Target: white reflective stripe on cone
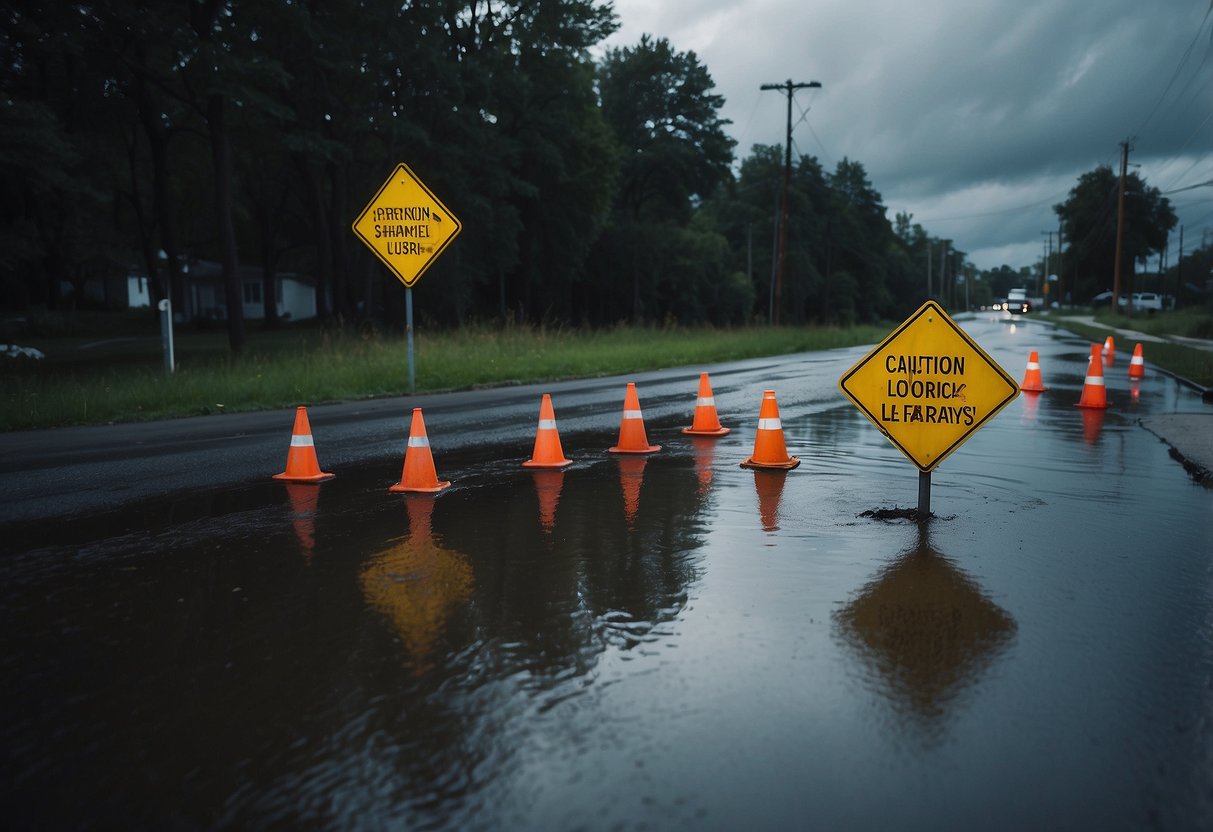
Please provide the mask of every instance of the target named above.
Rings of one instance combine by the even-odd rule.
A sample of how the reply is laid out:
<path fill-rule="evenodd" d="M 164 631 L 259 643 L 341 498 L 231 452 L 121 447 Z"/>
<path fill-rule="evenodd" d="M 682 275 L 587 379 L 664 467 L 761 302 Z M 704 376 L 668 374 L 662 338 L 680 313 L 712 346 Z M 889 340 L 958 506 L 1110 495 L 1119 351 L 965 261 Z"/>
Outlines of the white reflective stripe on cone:
<path fill-rule="evenodd" d="M 700 397 L 702 398 L 697 398 L 696 405 L 700 407 L 711 406 L 715 406 L 714 397 Z"/>
<path fill-rule="evenodd" d="M 314 445 L 313 437 L 309 434 L 307 435 L 293 435 L 291 441 L 291 447 L 309 447 Z"/>
<path fill-rule="evenodd" d="M 426 436 L 416 437 L 410 436 L 407 443 L 408 447 L 429 447 L 428 437 Z"/>
<path fill-rule="evenodd" d="M 556 423 L 554 419 L 550 420 L 540 419 L 538 423 L 538 430 L 556 430 Z"/>
<path fill-rule="evenodd" d="M 1086 377 L 1084 384 L 1089 385 L 1101 386 L 1105 386 L 1105 380 L 1103 376 L 1099 376 L 1095 377 Z"/>
<path fill-rule="evenodd" d="M 642 419 L 642 412 L 639 410 L 623 410 L 623 418 L 628 419 Z"/>
<path fill-rule="evenodd" d="M 1029 362 L 1026 367 L 1026 369 L 1031 370 L 1040 370 L 1040 365 L 1036 362 Z"/>
<path fill-rule="evenodd" d="M 758 426 L 758 430 L 777 430 L 781 429 L 781 423 L 779 418 L 760 418 Z"/>

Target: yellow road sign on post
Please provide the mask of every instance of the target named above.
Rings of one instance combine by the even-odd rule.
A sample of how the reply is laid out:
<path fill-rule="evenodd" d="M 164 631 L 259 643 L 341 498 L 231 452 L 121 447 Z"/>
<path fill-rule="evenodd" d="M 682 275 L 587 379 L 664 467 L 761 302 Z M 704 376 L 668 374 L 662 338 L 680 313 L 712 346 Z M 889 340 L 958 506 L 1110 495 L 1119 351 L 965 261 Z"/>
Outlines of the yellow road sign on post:
<path fill-rule="evenodd" d="M 930 300 L 838 380 L 841 391 L 871 420 L 876 427 L 923 472 L 929 472 L 1019 394 L 1019 385 L 958 326 L 936 303 Z"/>
<path fill-rule="evenodd" d="M 398 278 L 405 286 L 411 288 L 426 270 L 461 231 L 461 223 L 404 163 L 400 163 L 353 224 L 354 232 Z"/>

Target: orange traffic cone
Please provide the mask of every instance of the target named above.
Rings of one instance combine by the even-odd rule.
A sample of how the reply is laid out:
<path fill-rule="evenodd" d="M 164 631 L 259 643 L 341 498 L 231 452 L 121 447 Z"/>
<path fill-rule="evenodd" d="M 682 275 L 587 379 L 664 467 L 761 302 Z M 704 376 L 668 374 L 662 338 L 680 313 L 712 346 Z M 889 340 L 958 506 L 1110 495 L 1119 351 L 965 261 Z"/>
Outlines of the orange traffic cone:
<path fill-rule="evenodd" d="M 1102 349 L 1103 357 L 1109 365 L 1113 365 L 1115 358 L 1115 344 L 1113 336 L 1109 335 L 1106 338 Z"/>
<path fill-rule="evenodd" d="M 437 492 L 449 487 L 451 483 L 438 480 L 428 438 L 423 420 L 421 408 L 414 408 L 403 468 L 401 481 L 388 489 L 393 492 Z"/>
<path fill-rule="evenodd" d="M 788 470 L 795 468 L 800 464 L 799 458 L 790 457 L 787 453 L 774 390 L 768 390 L 763 393 L 753 455 L 741 464 L 742 467 Z"/>
<path fill-rule="evenodd" d="M 523 468 L 563 468 L 571 465 L 572 461 L 564 457 L 555 420 L 550 395 L 545 393 L 542 398 L 538 425 L 532 458 L 522 463 Z"/>
<path fill-rule="evenodd" d="M 700 376 L 698 393 L 692 426 L 682 429 L 682 433 L 691 435 L 710 436 L 722 436 L 730 432 L 730 428 L 724 427 L 720 423 L 716 409 L 713 393 L 710 385 L 708 373 L 704 372 Z"/>
<path fill-rule="evenodd" d="M 1021 391 L 1030 392 L 1042 392 L 1049 389 L 1043 385 L 1038 355 L 1038 351 L 1030 351 L 1024 379 L 1020 385 Z"/>
<path fill-rule="evenodd" d="M 608 449 L 611 453 L 640 454 L 646 454 L 660 451 L 661 445 L 649 445 L 648 442 L 635 384 L 628 383 L 625 396 L 624 409 L 620 429 L 618 444 Z"/>
<path fill-rule="evenodd" d="M 1136 343 L 1129 367 L 1129 379 L 1140 379 L 1144 378 L 1144 361 L 1143 348 L 1141 343 Z"/>
<path fill-rule="evenodd" d="M 274 479 L 297 482 L 319 482 L 333 477 L 335 475 L 320 470 L 305 406 L 298 406 L 285 471 L 281 473 L 273 475 Z"/>
<path fill-rule="evenodd" d="M 1080 399 L 1076 406 L 1094 408 L 1107 408 L 1106 390 L 1099 344 L 1093 344 Z"/>

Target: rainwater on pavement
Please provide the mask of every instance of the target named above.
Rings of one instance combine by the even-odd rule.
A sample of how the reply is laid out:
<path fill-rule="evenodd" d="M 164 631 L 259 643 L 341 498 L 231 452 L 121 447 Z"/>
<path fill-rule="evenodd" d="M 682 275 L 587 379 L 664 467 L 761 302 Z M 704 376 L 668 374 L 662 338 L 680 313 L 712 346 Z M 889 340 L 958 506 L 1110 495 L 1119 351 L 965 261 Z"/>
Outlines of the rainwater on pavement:
<path fill-rule="evenodd" d="M 1077 409 L 1089 344 L 1042 326 L 985 315 L 962 325 L 1015 379 L 1022 378 L 1028 350 L 1039 349 L 1047 393 L 1021 396 L 944 461 L 931 480 L 934 518 L 927 526 L 860 516 L 865 511 L 916 506 L 918 471 L 833 386 L 865 350 L 811 354 L 758 385 L 712 376 L 721 420 L 734 430 L 720 439 L 685 437 L 696 395 L 645 424 L 660 453 L 632 458 L 607 454 L 613 431 L 561 434 L 572 467 L 559 472 L 522 470 L 530 446 L 474 447 L 443 456 L 441 433 L 428 426 L 439 476 L 455 485 L 436 497 L 389 494 L 401 458 L 347 467 L 319 486 L 252 479 L 237 487 L 144 500 L 114 513 L 10 528 L 0 568 L 3 617 L 0 664 L 5 679 L 3 820 L 14 828 L 722 829 L 975 828 L 1200 829 L 1213 822 L 1213 491 L 1195 484 L 1137 417 L 1203 408 L 1196 394 L 1150 367 L 1145 381 L 1128 384 L 1126 346 L 1107 369 L 1109 410 Z M 803 462 L 788 473 L 747 470 L 763 388 L 777 391 L 787 448 Z"/>

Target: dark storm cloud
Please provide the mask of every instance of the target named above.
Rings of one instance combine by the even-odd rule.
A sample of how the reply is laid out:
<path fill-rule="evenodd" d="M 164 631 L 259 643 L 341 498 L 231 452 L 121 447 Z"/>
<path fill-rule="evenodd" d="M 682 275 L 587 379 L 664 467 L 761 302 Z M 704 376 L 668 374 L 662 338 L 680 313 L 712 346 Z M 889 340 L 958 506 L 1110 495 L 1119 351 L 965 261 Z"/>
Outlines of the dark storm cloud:
<path fill-rule="evenodd" d="M 782 144 L 787 101 L 777 92 L 759 92 L 761 83 L 819 80 L 824 89 L 797 93 L 794 123 L 809 106 L 808 119 L 793 131 L 797 151 L 817 156 L 829 169 L 845 156 L 862 162 L 891 211 L 908 210 L 934 234 L 954 239 L 981 266 L 1026 264 L 1041 255 L 1041 229 L 1057 226 L 1051 206 L 1064 198 L 1080 174 L 1100 164 L 1118 165 L 1120 140 L 1135 136 L 1132 160 L 1151 184 L 1166 190 L 1213 178 L 1213 20 L 1207 19 L 1209 0 L 1059 0 L 997 3 L 945 0 L 924 4 L 870 0 L 709 2 L 682 0 L 653 4 L 625 0 L 616 4 L 623 27 L 612 43 L 633 43 L 643 31 L 668 37 L 678 50 L 694 50 L 713 74 L 743 154 L 755 143 Z M 1199 220 L 1199 201 L 1195 210 L 1181 221 Z"/>

